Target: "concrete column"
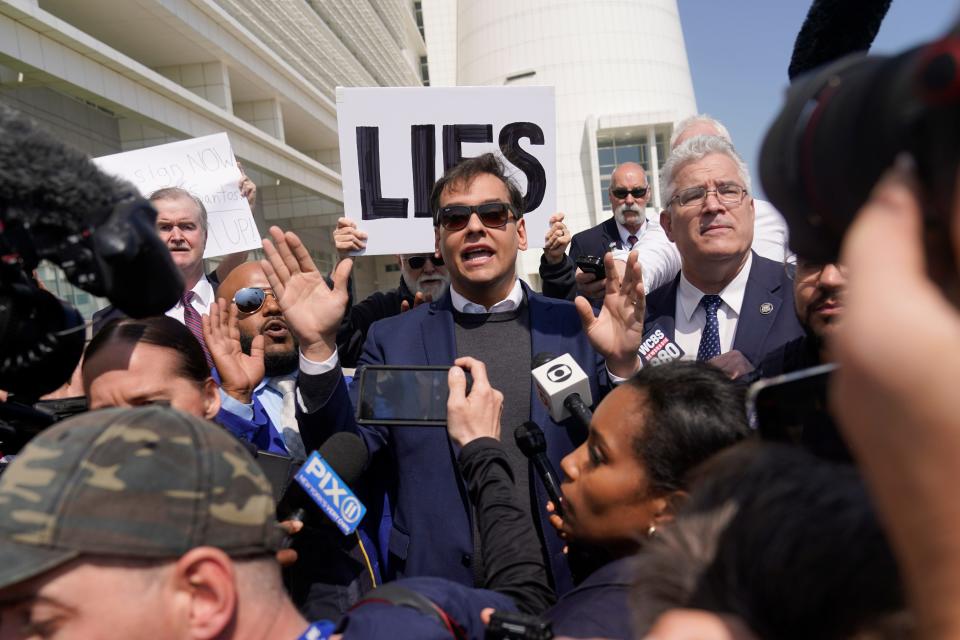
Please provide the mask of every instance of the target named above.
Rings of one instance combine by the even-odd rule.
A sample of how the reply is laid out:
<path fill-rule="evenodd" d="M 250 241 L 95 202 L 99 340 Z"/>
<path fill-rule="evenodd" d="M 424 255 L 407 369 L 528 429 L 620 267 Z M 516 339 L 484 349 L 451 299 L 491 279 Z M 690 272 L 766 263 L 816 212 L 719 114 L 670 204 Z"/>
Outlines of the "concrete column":
<path fill-rule="evenodd" d="M 280 141 L 285 143 L 283 116 L 279 100 L 272 98 L 272 99 L 233 103 L 233 114 L 254 126 Z"/>
<path fill-rule="evenodd" d="M 155 71 L 228 112 L 232 112 L 233 107 L 231 95 L 229 72 L 226 65 L 219 61 L 167 66 L 156 68 Z"/>
<path fill-rule="evenodd" d="M 653 196 L 651 201 L 658 212 L 662 209 L 661 202 L 658 152 L 656 142 L 656 134 L 655 127 L 651 126 L 647 128 L 647 144 L 649 152 L 650 166 L 650 170 L 648 174 L 648 180 L 653 189 Z"/>

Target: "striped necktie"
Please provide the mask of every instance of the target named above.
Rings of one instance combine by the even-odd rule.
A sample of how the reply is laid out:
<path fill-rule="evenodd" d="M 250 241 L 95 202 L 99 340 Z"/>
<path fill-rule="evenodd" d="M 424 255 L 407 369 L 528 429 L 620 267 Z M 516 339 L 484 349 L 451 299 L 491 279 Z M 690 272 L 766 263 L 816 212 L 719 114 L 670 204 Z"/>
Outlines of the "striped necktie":
<path fill-rule="evenodd" d="M 205 343 L 202 330 L 202 323 L 200 314 L 191 304 L 195 294 L 192 290 L 184 293 L 181 299 L 184 313 L 184 323 L 200 344 L 209 367 L 215 366 Z"/>

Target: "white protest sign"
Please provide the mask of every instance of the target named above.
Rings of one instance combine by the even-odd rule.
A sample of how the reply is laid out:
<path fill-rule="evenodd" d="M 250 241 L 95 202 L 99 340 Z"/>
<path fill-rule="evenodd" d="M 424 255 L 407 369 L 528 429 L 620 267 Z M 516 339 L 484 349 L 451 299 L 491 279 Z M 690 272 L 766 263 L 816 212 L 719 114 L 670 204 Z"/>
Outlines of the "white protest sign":
<path fill-rule="evenodd" d="M 342 183 L 345 215 L 356 221 L 359 229 L 368 233 L 365 255 L 430 252 L 434 251 L 434 236 L 429 197 L 434 181 L 461 159 L 492 151 L 506 160 L 507 169 L 525 197 L 525 221 L 529 246 L 542 247 L 550 217 L 556 209 L 556 119 L 553 87 L 464 87 L 336 88 Z"/>
<path fill-rule="evenodd" d="M 134 184 L 144 197 L 164 187 L 180 187 L 199 198 L 204 204 L 208 214 L 208 238 L 203 257 L 208 258 L 261 247 L 260 237 L 248 203 L 239 190 L 240 173 L 226 132 L 212 135 L 97 158 L 93 161 L 105 172 L 127 180 Z"/>

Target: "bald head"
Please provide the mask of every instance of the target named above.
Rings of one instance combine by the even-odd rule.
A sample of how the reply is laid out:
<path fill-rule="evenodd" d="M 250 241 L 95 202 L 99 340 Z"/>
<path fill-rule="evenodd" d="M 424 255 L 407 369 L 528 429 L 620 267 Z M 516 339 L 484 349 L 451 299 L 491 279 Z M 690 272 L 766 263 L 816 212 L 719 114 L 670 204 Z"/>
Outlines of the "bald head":
<path fill-rule="evenodd" d="M 254 261 L 242 264 L 232 270 L 219 286 L 217 294 L 218 298 L 223 298 L 228 302 L 232 301 L 237 291 L 242 288 L 249 287 L 253 287 L 270 288 L 269 283 L 259 261 Z"/>
<path fill-rule="evenodd" d="M 618 166 L 611 175 L 609 190 L 609 200 L 616 220 L 633 234 L 638 234 L 645 220 L 645 207 L 651 196 L 644 168 L 639 163 L 627 162 Z"/>
<path fill-rule="evenodd" d="M 271 376 L 287 374 L 294 370 L 298 363 L 297 344 L 284 319 L 281 310 L 259 261 L 245 263 L 232 270 L 219 287 L 217 297 L 225 300 L 228 304 L 233 301 L 238 291 L 247 288 L 257 288 L 267 292 L 260 307 L 252 312 L 239 312 L 238 326 L 240 331 L 241 347 L 245 353 L 249 353 L 253 338 L 258 335 L 264 335 L 264 344 L 266 375 Z M 243 297 L 256 299 L 255 295 Z"/>

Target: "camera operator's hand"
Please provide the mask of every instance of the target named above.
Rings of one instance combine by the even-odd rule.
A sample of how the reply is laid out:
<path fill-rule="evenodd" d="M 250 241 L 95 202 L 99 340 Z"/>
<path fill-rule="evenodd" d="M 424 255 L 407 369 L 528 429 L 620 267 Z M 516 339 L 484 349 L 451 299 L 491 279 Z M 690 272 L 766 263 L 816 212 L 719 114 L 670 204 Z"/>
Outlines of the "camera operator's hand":
<path fill-rule="evenodd" d="M 209 314 L 202 315 L 202 326 L 204 339 L 221 380 L 221 389 L 242 404 L 251 404 L 252 394 L 265 375 L 264 356 L 264 336 L 258 335 L 252 339 L 249 356 L 243 352 L 241 348 L 237 306 L 222 299 L 210 305 Z"/>
<path fill-rule="evenodd" d="M 605 358 L 607 367 L 611 373 L 622 378 L 629 377 L 641 368 L 637 353 L 642 340 L 645 311 L 645 295 L 641 269 L 636 252 L 630 252 L 623 276 L 617 268 L 612 254 L 608 252 L 604 257 L 606 275 L 603 305 L 598 316 L 594 317 L 591 305 L 583 296 L 578 296 L 575 302 L 585 333 L 593 348 Z"/>
<path fill-rule="evenodd" d="M 481 361 L 467 357 L 457 359 L 448 374 L 449 395 L 447 405 L 447 429 L 451 440 L 461 447 L 478 438 L 488 437 L 500 440 L 500 421 L 503 405 L 503 394 L 490 386 L 485 366 Z M 467 384 L 465 371 L 469 371 L 473 379 L 472 386 L 468 396 L 466 392 Z"/>
<path fill-rule="evenodd" d="M 322 275 L 316 267 L 306 248 L 296 234 L 274 226 L 269 229 L 273 240 L 264 239 L 262 245 L 267 258 L 260 263 L 275 294 L 287 325 L 299 341 L 301 353 L 308 359 L 318 362 L 326 361 L 336 351 L 336 334 L 347 308 L 349 299 L 347 285 L 353 262 L 350 258 L 341 260 L 332 273 L 333 288 L 328 287 Z"/>
<path fill-rule="evenodd" d="M 880 182 L 846 234 L 841 260 L 849 269 L 845 319 L 836 332 L 835 353 L 840 366 L 833 379 L 830 397 L 845 438 L 851 447 L 868 484 L 903 571 L 911 606 L 918 619 L 918 636 L 929 638 L 960 638 L 960 612 L 955 605 L 960 597 L 960 515 L 954 489 L 960 482 L 960 439 L 956 388 L 960 373 L 960 314 L 926 273 L 931 256 L 925 255 L 922 212 L 910 172 L 902 167 L 890 171 Z M 960 221 L 960 203 L 955 202 L 952 220 L 939 233 L 951 231 L 956 256 Z"/>

